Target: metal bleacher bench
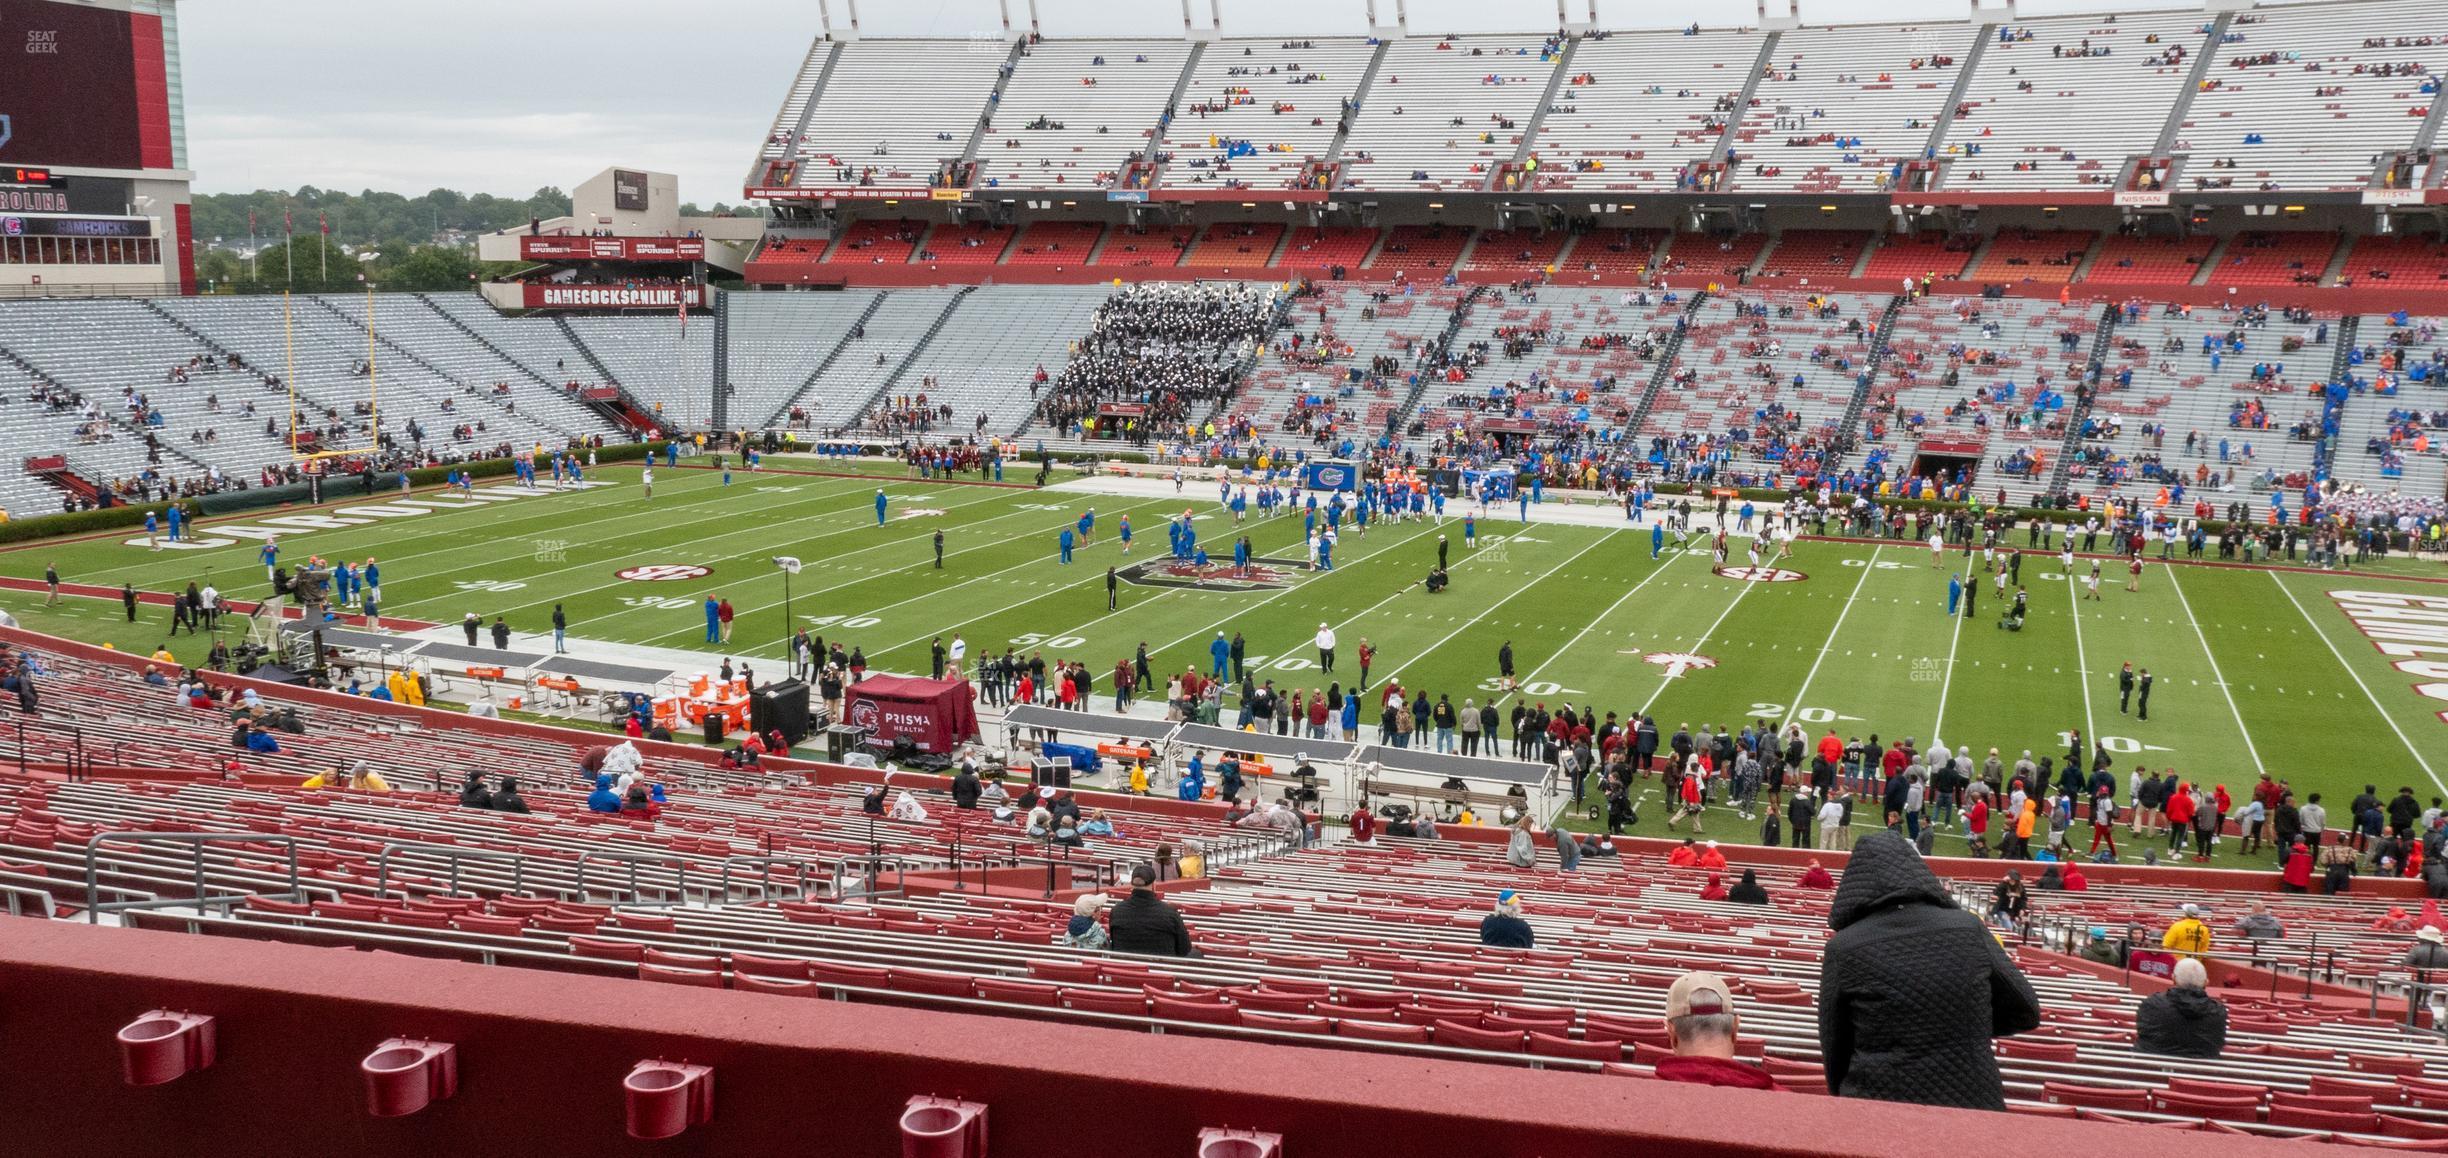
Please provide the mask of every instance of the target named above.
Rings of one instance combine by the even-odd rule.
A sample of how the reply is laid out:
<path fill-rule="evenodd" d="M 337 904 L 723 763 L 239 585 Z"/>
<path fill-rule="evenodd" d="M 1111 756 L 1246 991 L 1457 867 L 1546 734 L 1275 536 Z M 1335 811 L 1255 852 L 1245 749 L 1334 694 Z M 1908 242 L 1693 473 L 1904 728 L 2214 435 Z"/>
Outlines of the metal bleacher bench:
<path fill-rule="evenodd" d="M 1487 792 L 1410 784 L 1378 778 L 1360 780 L 1360 787 L 1364 796 L 1402 798 L 1417 800 L 1434 800 L 1458 805 L 1463 804 L 1493 808 L 1526 806 L 1527 800 L 1500 792 Z"/>

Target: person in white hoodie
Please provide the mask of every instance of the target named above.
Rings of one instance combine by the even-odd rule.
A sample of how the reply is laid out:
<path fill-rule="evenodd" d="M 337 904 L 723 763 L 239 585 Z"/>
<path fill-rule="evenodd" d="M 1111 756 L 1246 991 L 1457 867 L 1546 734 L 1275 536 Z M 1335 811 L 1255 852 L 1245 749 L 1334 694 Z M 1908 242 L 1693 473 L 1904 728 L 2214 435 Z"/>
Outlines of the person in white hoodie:
<path fill-rule="evenodd" d="M 1334 660 L 1337 643 L 1337 636 L 1329 623 L 1321 622 L 1315 637 L 1315 645 L 1319 654 L 1319 667 L 1322 671 L 1331 673 L 1334 669 Z"/>

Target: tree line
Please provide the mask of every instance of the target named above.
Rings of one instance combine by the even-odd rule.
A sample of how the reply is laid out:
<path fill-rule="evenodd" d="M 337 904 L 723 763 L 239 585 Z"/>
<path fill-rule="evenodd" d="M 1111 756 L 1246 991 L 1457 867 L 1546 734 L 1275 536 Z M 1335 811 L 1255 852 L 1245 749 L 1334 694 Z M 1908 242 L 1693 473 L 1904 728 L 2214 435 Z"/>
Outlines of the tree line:
<path fill-rule="evenodd" d="M 523 198 L 437 189 L 415 196 L 369 190 L 355 193 L 304 186 L 297 189 L 194 195 L 191 212 L 198 282 L 212 288 L 327 283 L 357 284 L 360 275 L 386 289 L 424 291 L 466 288 L 472 280 L 494 279 L 520 268 L 517 264 L 478 262 L 473 248 L 476 234 L 524 227 L 532 220 L 566 216 L 573 210 L 570 194 L 548 185 Z M 684 203 L 682 216 L 721 216 L 757 212 L 756 207 L 716 204 L 710 210 Z M 252 248 L 252 261 L 240 255 Z"/>

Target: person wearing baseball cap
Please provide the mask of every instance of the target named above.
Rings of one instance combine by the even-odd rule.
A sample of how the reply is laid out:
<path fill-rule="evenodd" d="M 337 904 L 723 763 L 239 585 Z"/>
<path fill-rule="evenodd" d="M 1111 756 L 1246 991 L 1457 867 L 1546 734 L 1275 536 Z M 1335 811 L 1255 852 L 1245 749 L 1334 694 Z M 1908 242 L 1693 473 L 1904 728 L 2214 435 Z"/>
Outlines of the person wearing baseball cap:
<path fill-rule="evenodd" d="M 1498 892 L 1495 908 L 1483 919 L 1480 929 L 1481 943 L 1486 946 L 1521 949 L 1535 949 L 1535 932 L 1523 918 L 1520 901 L 1515 891 L 1508 889 Z"/>
<path fill-rule="evenodd" d="M 1780 1088 L 1763 1068 L 1735 1059 L 1738 1020 L 1730 1001 L 1731 987 L 1715 973 L 1693 971 L 1676 978 L 1667 995 L 1665 1015 L 1673 1056 L 1657 1061 L 1654 1074 L 1658 1079 L 1696 1084 L 1770 1090 Z"/>

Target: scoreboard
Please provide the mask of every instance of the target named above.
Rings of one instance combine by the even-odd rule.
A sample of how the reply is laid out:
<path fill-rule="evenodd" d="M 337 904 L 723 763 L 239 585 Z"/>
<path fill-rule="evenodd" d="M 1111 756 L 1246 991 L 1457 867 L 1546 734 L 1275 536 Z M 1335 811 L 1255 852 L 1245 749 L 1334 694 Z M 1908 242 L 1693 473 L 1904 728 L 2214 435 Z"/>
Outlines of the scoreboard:
<path fill-rule="evenodd" d="M 0 183 L 43 184 L 5 181 L 14 169 L 59 166 L 130 169 L 171 167 L 170 133 L 161 22 L 156 16 L 40 0 L 0 0 Z"/>

